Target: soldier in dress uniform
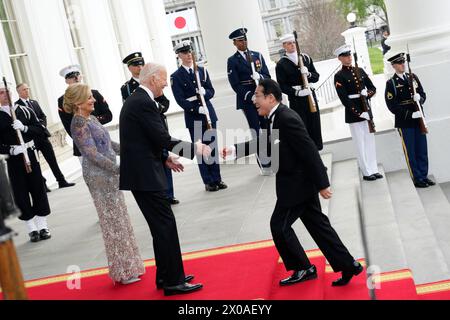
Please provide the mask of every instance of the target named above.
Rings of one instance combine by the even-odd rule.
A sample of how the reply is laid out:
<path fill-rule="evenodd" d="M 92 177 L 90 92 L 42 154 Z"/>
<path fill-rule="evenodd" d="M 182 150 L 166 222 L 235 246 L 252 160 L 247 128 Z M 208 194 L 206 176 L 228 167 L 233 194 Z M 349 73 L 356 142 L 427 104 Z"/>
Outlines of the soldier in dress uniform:
<path fill-rule="evenodd" d="M 8 98 L 8 92 L 3 83 L 0 86 L 0 153 L 9 155 L 7 162 L 8 168 L 8 172 L 15 201 L 22 214 L 19 219 L 26 222 L 31 242 L 50 239 L 51 235 L 47 223 L 47 217 L 51 212 L 44 183 L 42 177 L 41 169 L 39 164 L 34 139 L 39 139 L 45 136 L 44 129 L 35 115 L 28 107 L 21 106 L 16 104 L 12 107 L 18 120 L 13 121 Z M 30 162 L 32 172 L 28 173 L 25 166 L 24 155 L 27 152 Z M 25 146 L 19 145 L 16 130 L 20 130 L 24 140 Z"/>
<path fill-rule="evenodd" d="M 359 166 L 361 170 L 365 181 L 373 181 L 384 178 L 379 172 L 377 163 L 375 139 L 374 133 L 370 133 L 368 121 L 372 119 L 371 109 L 368 113 L 363 111 L 363 103 L 361 100 L 361 96 L 365 97 L 369 101 L 376 93 L 376 89 L 372 82 L 364 70 L 360 68 L 360 72 L 362 79 L 357 79 L 355 69 L 352 65 L 353 58 L 351 52 L 351 46 L 344 45 L 335 50 L 335 54 L 342 64 L 342 68 L 335 76 L 334 80 L 336 89 L 339 97 L 345 108 L 345 121 L 350 125 L 351 134 L 357 150 L 357 155 Z"/>
<path fill-rule="evenodd" d="M 301 54 L 304 65 L 303 69 L 299 68 L 298 54 L 296 48 L 295 38 L 293 34 L 287 34 L 280 39 L 286 52 L 279 61 L 276 66 L 276 70 L 277 80 L 284 94 L 288 95 L 290 108 L 299 114 L 303 121 L 311 138 L 319 150 L 323 150 L 323 144 L 321 130 L 320 112 L 318 106 L 317 98 L 315 92 L 310 89 L 304 89 L 302 74 L 307 75 L 309 83 L 315 83 L 319 81 L 320 74 L 316 71 L 312 58 L 306 54 Z M 316 102 L 317 112 L 313 113 L 310 110 L 308 98 L 311 94 Z"/>
<path fill-rule="evenodd" d="M 140 86 L 139 79 L 139 75 L 142 69 L 145 64 L 145 61 L 143 57 L 141 52 L 136 52 L 127 56 L 122 62 L 127 65 L 129 70 L 133 77 L 128 81 L 121 87 L 121 91 L 123 102 Z"/>
<path fill-rule="evenodd" d="M 47 118 L 45 114 L 39 104 L 38 101 L 30 99 L 29 87 L 26 83 L 22 83 L 17 86 L 17 91 L 19 95 L 20 99 L 15 102 L 22 106 L 29 107 L 35 114 L 39 121 L 43 127 L 45 132 L 45 136 L 38 138 L 34 139 L 37 150 L 41 152 L 48 164 L 59 185 L 59 188 L 65 188 L 75 186 L 75 183 L 71 183 L 67 182 L 64 176 L 59 167 L 53 147 L 49 139 L 51 135 L 47 128 Z M 52 191 L 47 187 L 46 183 L 46 179 L 43 177 L 47 193 Z"/>
<path fill-rule="evenodd" d="M 182 64 L 178 70 L 171 75 L 171 84 L 173 93 L 177 102 L 184 110 L 186 128 L 188 128 L 193 142 L 200 140 L 205 144 L 209 145 L 213 151 L 210 159 L 206 160 L 198 158 L 200 174 L 205 185 L 205 190 L 209 192 L 215 192 L 227 188 L 227 186 L 222 180 L 220 170 L 217 147 L 217 140 L 216 123 L 218 119 L 213 106 L 210 101 L 214 97 L 215 91 L 213 87 L 208 73 L 205 68 L 199 66 L 198 68 L 201 84 L 201 89 L 199 90 L 195 74 L 191 42 L 187 40 L 182 42 L 175 46 L 174 50 Z M 212 132 L 208 132 L 207 123 L 207 113 L 211 120 Z M 202 104 L 200 95 L 203 95 L 206 103 L 205 108 Z"/>
<path fill-rule="evenodd" d="M 393 77 L 387 81 L 386 86 L 385 97 L 386 103 L 389 109 L 395 116 L 395 125 L 399 132 L 402 142 L 407 164 L 413 181 L 417 188 L 425 188 L 436 185 L 433 181 L 428 178 L 428 168 L 429 170 L 428 158 L 427 139 L 426 134 L 421 132 L 419 121 L 423 116 L 423 112 L 416 111 L 416 102 L 422 106 L 426 99 L 426 94 L 417 75 L 405 72 L 405 53 L 400 53 L 393 56 L 388 60 L 392 65 L 395 71 Z M 410 85 L 411 76 L 417 93 L 415 94 Z"/>
<path fill-rule="evenodd" d="M 92 90 L 93 97 L 96 101 L 94 105 L 94 110 L 92 114 L 94 116 L 98 119 L 101 124 L 106 124 L 112 121 L 113 116 L 105 99 L 98 90 Z M 78 65 L 71 65 L 64 68 L 60 71 L 60 76 L 64 78 L 67 85 L 78 83 L 82 81 L 81 67 Z M 63 125 L 67 133 L 71 136 L 71 128 L 70 130 L 73 115 L 65 112 L 63 107 L 64 95 L 62 95 L 58 100 L 58 112 Z M 73 146 L 74 156 L 81 157 L 81 154 L 75 144 Z"/>
<path fill-rule="evenodd" d="M 267 129 L 267 119 L 258 115 L 256 108 L 253 102 L 253 98 L 257 85 L 260 80 L 271 78 L 267 65 L 262 54 L 248 49 L 247 34 L 248 28 L 240 28 L 230 33 L 229 38 L 237 49 L 236 53 L 228 59 L 227 67 L 228 73 L 228 79 L 230 84 L 237 95 L 236 102 L 237 110 L 242 110 L 252 131 L 253 138 L 257 138 L 260 134 L 260 129 Z M 263 175 L 271 175 L 270 163 L 261 163 L 258 161 Z M 251 61 L 253 61 L 254 69 L 253 69 Z"/>

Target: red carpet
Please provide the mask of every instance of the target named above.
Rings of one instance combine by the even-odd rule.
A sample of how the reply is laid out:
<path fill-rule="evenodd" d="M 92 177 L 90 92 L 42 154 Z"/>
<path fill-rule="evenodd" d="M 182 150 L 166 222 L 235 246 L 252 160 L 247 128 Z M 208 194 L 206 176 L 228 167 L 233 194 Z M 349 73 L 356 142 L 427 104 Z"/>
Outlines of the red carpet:
<path fill-rule="evenodd" d="M 332 281 L 336 280 L 341 275 L 333 273 L 330 267 L 326 265 L 325 259 L 319 250 L 309 251 L 308 255 L 318 271 L 318 279 L 287 287 L 280 287 L 278 281 L 291 275 L 286 272 L 272 241 L 259 242 L 185 254 L 184 261 L 186 274 L 195 274 L 195 282 L 204 283 L 204 289 L 192 294 L 165 298 L 163 292 L 155 288 L 155 269 L 153 260 L 146 261 L 147 271 L 140 282 L 128 286 L 118 285 L 114 286 L 107 273 L 107 268 L 91 270 L 81 273 L 81 290 L 71 290 L 67 288 L 67 280 L 70 275 L 66 275 L 30 281 L 26 283 L 30 300 L 365 300 L 369 299 L 365 272 L 354 278 L 348 286 L 337 288 L 331 286 Z M 401 270 L 380 275 L 375 297 L 380 300 L 429 300 L 450 299 L 450 281 L 433 284 L 418 286 L 417 291 L 410 270 Z"/>

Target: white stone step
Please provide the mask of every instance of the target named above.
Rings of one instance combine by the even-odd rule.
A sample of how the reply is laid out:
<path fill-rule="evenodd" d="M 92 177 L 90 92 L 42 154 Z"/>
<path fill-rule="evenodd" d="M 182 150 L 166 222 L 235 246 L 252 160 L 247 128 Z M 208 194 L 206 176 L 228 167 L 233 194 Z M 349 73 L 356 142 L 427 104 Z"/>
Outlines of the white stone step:
<path fill-rule="evenodd" d="M 333 195 L 329 205 L 329 217 L 332 225 L 343 242 L 355 259 L 365 258 L 362 242 L 357 202 L 356 191 L 359 185 L 358 168 L 356 160 L 346 160 L 348 161 L 336 162 L 333 165 L 333 169 L 331 182 Z"/>
<path fill-rule="evenodd" d="M 395 211 L 408 266 L 412 270 L 416 284 L 421 284 L 434 282 L 449 279 L 449 271 L 442 251 L 438 244 L 435 234 L 426 214 L 420 198 L 407 170 L 403 170 L 387 174 L 387 179 Z"/>
<path fill-rule="evenodd" d="M 444 192 L 440 186 L 438 185 L 425 189 L 419 189 L 417 190 L 425 210 L 426 215 L 430 223 L 439 245 L 445 258 L 447 266 L 450 266 L 450 204 Z"/>
<path fill-rule="evenodd" d="M 387 179 L 381 179 L 374 181 L 365 181 L 360 177 L 361 184 L 362 206 L 364 210 L 365 230 L 366 230 L 370 263 L 373 266 L 379 267 L 381 272 L 386 272 L 404 269 L 408 267 L 406 256 L 403 246 L 400 229 L 398 225 L 393 204 L 391 197 Z M 384 169 L 379 167 L 379 172 L 384 175 Z"/>

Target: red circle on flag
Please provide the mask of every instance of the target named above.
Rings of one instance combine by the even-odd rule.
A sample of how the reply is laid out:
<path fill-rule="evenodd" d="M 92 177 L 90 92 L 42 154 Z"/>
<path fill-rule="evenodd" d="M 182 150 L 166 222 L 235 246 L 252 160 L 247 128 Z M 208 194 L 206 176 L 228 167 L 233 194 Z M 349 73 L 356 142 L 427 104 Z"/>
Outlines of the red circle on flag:
<path fill-rule="evenodd" d="M 175 25 L 178 29 L 182 29 L 186 27 L 187 22 L 185 18 L 183 17 L 177 17 L 175 20 Z"/>

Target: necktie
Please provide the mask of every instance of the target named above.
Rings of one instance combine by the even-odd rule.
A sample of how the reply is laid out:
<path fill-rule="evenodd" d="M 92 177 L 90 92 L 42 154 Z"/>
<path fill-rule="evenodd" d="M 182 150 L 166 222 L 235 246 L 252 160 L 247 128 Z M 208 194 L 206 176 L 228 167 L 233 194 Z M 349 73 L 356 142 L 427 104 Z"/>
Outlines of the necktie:
<path fill-rule="evenodd" d="M 33 110 L 34 110 L 32 105 L 30 101 L 31 100 L 26 100 L 26 102 L 27 106 Z"/>

